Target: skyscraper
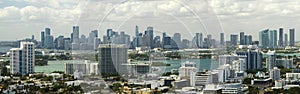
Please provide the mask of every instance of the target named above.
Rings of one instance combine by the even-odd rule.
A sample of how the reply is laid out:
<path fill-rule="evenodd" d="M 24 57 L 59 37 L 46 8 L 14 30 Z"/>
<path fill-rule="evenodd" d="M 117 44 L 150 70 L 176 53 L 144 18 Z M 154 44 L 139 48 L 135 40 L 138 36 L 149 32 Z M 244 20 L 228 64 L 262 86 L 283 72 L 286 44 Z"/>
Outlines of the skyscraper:
<path fill-rule="evenodd" d="M 73 30 L 72 34 L 73 38 L 73 43 L 74 43 L 78 44 L 79 42 L 79 26 L 73 26 Z"/>
<path fill-rule="evenodd" d="M 231 34 L 230 37 L 230 42 L 231 46 L 237 46 L 238 39 L 238 35 Z"/>
<path fill-rule="evenodd" d="M 240 45 L 245 45 L 245 36 L 244 32 L 240 32 Z"/>
<path fill-rule="evenodd" d="M 269 48 L 277 48 L 277 30 L 270 30 L 269 33 L 269 38 L 268 36 L 269 40 Z"/>
<path fill-rule="evenodd" d="M 53 39 L 54 41 L 53 36 L 51 36 L 51 29 L 49 28 L 45 28 L 45 35 L 44 48 L 51 49 L 52 49 L 54 45 L 53 41 Z"/>
<path fill-rule="evenodd" d="M 259 33 L 259 47 L 263 48 L 267 48 L 269 44 L 268 42 L 269 40 L 268 36 L 269 38 L 268 31 L 269 33 L 269 29 L 266 29 L 260 32 Z"/>
<path fill-rule="evenodd" d="M 200 47 L 199 36 L 199 32 L 198 34 L 197 32 L 194 38 L 194 41 L 192 41 L 196 43 L 195 44 L 199 49 Z"/>
<path fill-rule="evenodd" d="M 43 48 L 44 47 L 45 39 L 45 32 L 43 30 L 41 33 L 41 47 Z"/>
<path fill-rule="evenodd" d="M 223 47 L 224 47 L 225 43 L 224 37 L 224 33 L 220 33 L 220 46 Z"/>
<path fill-rule="evenodd" d="M 105 74 L 112 75 L 120 75 L 127 72 L 125 68 L 122 64 L 126 64 L 128 58 L 126 45 L 122 44 L 103 44 L 99 45 L 99 51 L 98 55 L 99 65 L 100 73 L 103 75 L 107 75 Z"/>
<path fill-rule="evenodd" d="M 136 26 L 135 31 L 135 37 L 139 36 L 139 31 L 138 26 Z"/>
<path fill-rule="evenodd" d="M 11 54 L 10 71 L 11 74 L 18 74 L 25 75 L 30 73 L 34 73 L 35 59 L 35 47 L 33 42 L 21 42 L 20 44 L 20 48 L 14 48 L 10 49 Z"/>
<path fill-rule="evenodd" d="M 199 47 L 202 48 L 203 48 L 204 45 L 203 40 L 203 35 L 200 31 L 199 35 L 198 39 L 199 37 Z"/>
<path fill-rule="evenodd" d="M 291 46 L 295 46 L 295 29 L 293 28 L 294 29 L 290 29 L 289 31 L 290 35 L 289 33 L 290 39 L 290 41 L 289 39 L 290 43 L 289 45 Z"/>
<path fill-rule="evenodd" d="M 284 46 L 288 46 L 288 34 L 284 34 Z"/>
<path fill-rule="evenodd" d="M 252 36 L 250 35 L 245 35 L 245 45 L 252 45 Z"/>
<path fill-rule="evenodd" d="M 250 70 L 255 69 L 260 69 L 264 68 L 262 66 L 262 57 L 263 59 L 262 55 L 263 56 L 260 50 L 256 49 L 246 49 L 248 50 L 236 51 L 236 54 L 242 56 L 246 56 L 246 69 L 252 69 Z"/>
<path fill-rule="evenodd" d="M 174 33 L 173 37 L 172 38 L 179 48 L 181 48 L 181 34 L 179 33 Z"/>
<path fill-rule="evenodd" d="M 276 66 L 276 55 L 275 51 L 270 51 L 266 54 L 267 58 L 266 63 L 266 68 L 270 70 L 270 69 L 274 69 L 272 68 Z"/>
<path fill-rule="evenodd" d="M 154 35 L 153 34 L 154 32 L 153 27 L 147 27 L 147 30 L 146 30 L 149 37 L 150 43 L 150 47 L 153 48 L 154 48 L 154 44 L 153 39 Z"/>
<path fill-rule="evenodd" d="M 279 41 L 278 44 L 279 42 L 278 46 L 280 47 L 283 47 L 284 44 L 283 39 L 283 28 L 279 28 Z"/>

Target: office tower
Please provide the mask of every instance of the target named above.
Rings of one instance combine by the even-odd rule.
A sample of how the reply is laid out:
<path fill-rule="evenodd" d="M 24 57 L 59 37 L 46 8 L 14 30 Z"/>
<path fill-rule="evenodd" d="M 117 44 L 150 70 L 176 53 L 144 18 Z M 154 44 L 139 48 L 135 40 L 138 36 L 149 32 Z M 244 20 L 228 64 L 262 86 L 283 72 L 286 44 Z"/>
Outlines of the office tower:
<path fill-rule="evenodd" d="M 269 40 L 269 48 L 273 48 L 273 49 L 277 48 L 277 30 L 270 30 L 269 33 L 269 38 L 268 36 Z"/>
<path fill-rule="evenodd" d="M 283 37 L 283 28 L 279 28 L 279 36 L 278 45 L 279 47 L 283 47 L 284 46 Z"/>
<path fill-rule="evenodd" d="M 71 46 L 72 42 L 71 44 L 71 39 L 69 38 L 64 38 L 64 50 L 71 50 L 72 47 Z"/>
<path fill-rule="evenodd" d="M 175 44 L 177 44 L 178 47 L 181 48 L 181 34 L 179 33 L 174 33 L 172 39 L 174 40 Z"/>
<path fill-rule="evenodd" d="M 268 46 L 266 45 L 269 45 L 268 40 L 269 42 L 269 37 L 268 39 L 269 35 L 268 36 L 269 29 L 266 29 L 260 32 L 259 33 L 259 47 L 263 48 L 267 48 Z"/>
<path fill-rule="evenodd" d="M 100 73 L 103 75 L 120 75 L 127 72 L 125 68 L 124 68 L 122 64 L 126 64 L 127 62 L 128 57 L 127 53 L 127 49 L 126 45 L 122 44 L 103 44 L 99 45 L 98 55 L 99 65 Z"/>
<path fill-rule="evenodd" d="M 240 32 L 240 45 L 245 45 L 245 36 L 244 32 Z"/>
<path fill-rule="evenodd" d="M 54 45 L 53 40 L 54 40 L 52 35 L 51 37 L 51 29 L 49 28 L 45 28 L 45 34 L 44 39 L 45 37 L 44 44 L 44 48 L 51 49 L 55 47 L 53 47 Z"/>
<path fill-rule="evenodd" d="M 90 32 L 88 38 L 87 37 L 88 50 L 95 50 L 94 46 L 95 42 L 95 39 L 99 38 L 98 37 L 98 30 L 94 30 Z"/>
<path fill-rule="evenodd" d="M 203 40 L 203 34 L 201 33 L 200 32 L 198 36 L 199 46 L 197 47 L 202 48 L 203 48 L 204 45 Z"/>
<path fill-rule="evenodd" d="M 289 39 L 290 43 L 289 45 L 291 46 L 295 46 L 295 29 L 293 28 L 294 29 L 290 29 L 289 31 L 290 41 Z"/>
<path fill-rule="evenodd" d="M 165 43 L 166 45 L 166 40 L 165 39 L 167 38 L 164 38 L 168 36 L 167 35 L 164 31 L 162 37 L 162 47 L 164 48 Z"/>
<path fill-rule="evenodd" d="M 242 56 L 246 56 L 246 69 L 252 69 L 250 70 L 256 69 L 260 69 L 264 68 L 262 66 L 262 62 L 263 56 L 260 50 L 256 49 L 248 49 L 246 50 L 240 50 L 236 51 L 236 54 Z"/>
<path fill-rule="evenodd" d="M 268 51 L 267 55 L 266 53 L 267 58 L 266 63 L 266 68 L 270 70 L 270 69 L 274 69 L 272 68 L 276 66 L 276 55 L 275 51 Z"/>
<path fill-rule="evenodd" d="M 235 35 L 231 34 L 230 37 L 230 42 L 231 46 L 237 46 L 238 39 L 238 35 Z"/>
<path fill-rule="evenodd" d="M 281 75 L 280 74 L 280 69 L 279 69 L 276 67 L 273 68 L 269 71 L 270 75 L 270 79 L 271 77 L 273 81 L 278 80 L 280 80 Z"/>
<path fill-rule="evenodd" d="M 182 48 L 189 48 L 190 41 L 186 39 L 182 39 L 182 40 L 181 44 L 182 42 Z"/>
<path fill-rule="evenodd" d="M 150 47 L 153 48 L 154 48 L 154 46 L 153 37 L 154 37 L 153 32 L 154 32 L 153 27 L 147 27 L 147 31 L 146 29 L 147 33 L 145 34 L 149 36 Z"/>
<path fill-rule="evenodd" d="M 245 35 L 245 45 L 252 45 L 252 36 L 250 35 Z"/>
<path fill-rule="evenodd" d="M 284 34 L 284 46 L 288 46 L 288 34 Z"/>
<path fill-rule="evenodd" d="M 45 40 L 45 32 L 43 30 L 41 33 L 41 45 L 43 49 L 45 45 L 44 46 Z"/>
<path fill-rule="evenodd" d="M 206 45 L 207 43 L 206 48 L 209 48 L 213 46 L 214 45 L 213 42 L 212 35 L 208 34 L 207 36 Z"/>
<path fill-rule="evenodd" d="M 64 36 L 60 35 L 62 36 L 60 36 L 57 38 L 56 39 L 56 49 L 64 49 L 65 43 L 65 42 L 64 38 L 65 40 Z"/>
<path fill-rule="evenodd" d="M 200 48 L 199 33 L 196 33 L 196 35 L 193 40 L 194 44 L 195 42 L 196 47 Z"/>
<path fill-rule="evenodd" d="M 135 37 L 139 36 L 139 31 L 138 26 L 136 26 L 135 31 Z"/>
<path fill-rule="evenodd" d="M 224 47 L 225 43 L 224 33 L 220 33 L 220 46 L 223 47 Z"/>
<path fill-rule="evenodd" d="M 163 47 L 165 49 L 171 49 L 172 48 L 171 45 L 171 41 L 172 41 L 171 37 L 165 37 L 164 40 L 165 41 Z"/>
<path fill-rule="evenodd" d="M 161 46 L 161 42 L 160 44 L 161 40 L 160 36 L 155 36 L 153 42 L 154 40 L 154 44 L 156 48 L 162 47 Z"/>
<path fill-rule="evenodd" d="M 35 47 L 33 42 L 21 42 L 20 44 L 20 48 L 14 48 L 10 49 L 11 54 L 10 71 L 11 74 L 18 74 L 25 75 L 30 73 L 34 73 L 35 59 Z"/>
<path fill-rule="evenodd" d="M 73 43 L 79 44 L 80 40 L 79 42 L 79 26 L 73 26 L 73 33 L 72 31 L 73 41 L 72 39 Z"/>
<path fill-rule="evenodd" d="M 46 36 L 50 36 L 51 34 L 51 29 L 49 28 L 45 28 L 45 30 Z"/>

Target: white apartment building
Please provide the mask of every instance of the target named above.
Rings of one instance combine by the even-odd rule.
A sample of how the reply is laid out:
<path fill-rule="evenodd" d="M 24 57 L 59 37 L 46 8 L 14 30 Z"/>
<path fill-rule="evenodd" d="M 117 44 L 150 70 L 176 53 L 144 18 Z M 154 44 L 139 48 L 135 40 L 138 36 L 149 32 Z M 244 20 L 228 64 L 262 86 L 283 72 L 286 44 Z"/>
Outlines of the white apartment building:
<path fill-rule="evenodd" d="M 18 74 L 25 75 L 30 73 L 34 73 L 35 59 L 35 46 L 33 42 L 21 42 L 20 44 L 20 48 L 14 48 L 10 49 L 11 54 L 10 71 L 11 74 Z"/>

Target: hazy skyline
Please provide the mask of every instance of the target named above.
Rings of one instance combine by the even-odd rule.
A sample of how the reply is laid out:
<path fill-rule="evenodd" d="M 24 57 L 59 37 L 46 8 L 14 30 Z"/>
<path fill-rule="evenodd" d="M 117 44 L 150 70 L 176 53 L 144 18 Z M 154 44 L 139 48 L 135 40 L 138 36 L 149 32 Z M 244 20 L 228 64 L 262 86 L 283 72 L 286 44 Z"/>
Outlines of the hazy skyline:
<path fill-rule="evenodd" d="M 219 39 L 219 33 L 224 32 L 227 40 L 229 39 L 229 34 L 239 34 L 239 32 L 244 32 L 253 36 L 254 40 L 258 40 L 258 32 L 266 28 L 279 30 L 280 26 L 284 28 L 284 33 L 288 33 L 288 29 L 295 28 L 296 32 L 296 41 L 299 40 L 297 34 L 298 27 L 300 26 L 298 17 L 300 17 L 300 1 L 294 0 L 275 0 L 277 1 L 269 0 L 200 0 L 148 0 L 146 1 L 136 0 L 65 0 L 0 0 L 0 27 L 1 35 L 0 40 L 2 41 L 28 38 L 32 35 L 35 35 L 37 39 L 40 39 L 40 32 L 44 30 L 45 27 L 50 27 L 54 36 L 62 35 L 69 36 L 72 31 L 72 25 L 80 25 L 80 34 L 84 34 L 87 35 L 91 30 L 98 29 L 101 38 L 106 33 L 106 29 L 111 28 L 118 32 L 123 31 L 131 35 L 134 35 L 135 25 L 138 25 L 141 33 L 145 30 L 147 26 L 153 26 L 156 31 L 155 35 L 162 35 L 161 32 L 165 32 L 170 36 L 174 33 L 181 33 L 183 38 L 191 39 L 191 37 L 195 35 L 194 33 L 199 32 L 212 34 L 214 38 Z"/>

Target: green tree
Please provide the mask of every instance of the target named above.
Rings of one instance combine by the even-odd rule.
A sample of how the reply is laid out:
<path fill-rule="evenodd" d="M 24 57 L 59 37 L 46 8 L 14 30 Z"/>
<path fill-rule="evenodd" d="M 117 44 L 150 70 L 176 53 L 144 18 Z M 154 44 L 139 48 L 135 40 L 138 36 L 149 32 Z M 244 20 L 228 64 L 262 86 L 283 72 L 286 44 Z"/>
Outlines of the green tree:
<path fill-rule="evenodd" d="M 287 94 L 300 94 L 300 88 L 298 87 L 290 87 L 292 88 L 288 89 Z"/>

